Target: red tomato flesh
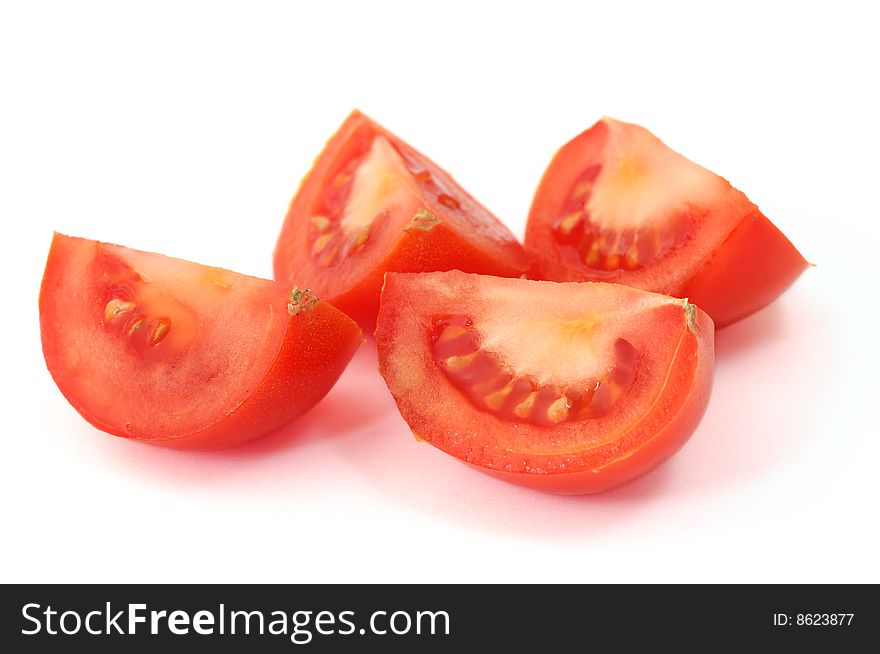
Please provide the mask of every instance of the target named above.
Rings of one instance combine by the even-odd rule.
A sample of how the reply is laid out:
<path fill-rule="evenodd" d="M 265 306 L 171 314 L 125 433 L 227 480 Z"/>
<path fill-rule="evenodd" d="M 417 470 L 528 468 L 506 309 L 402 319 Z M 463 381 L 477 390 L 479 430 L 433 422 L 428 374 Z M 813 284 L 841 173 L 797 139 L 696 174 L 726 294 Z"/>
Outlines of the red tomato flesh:
<path fill-rule="evenodd" d="M 710 317 L 689 302 L 616 284 L 546 282 L 452 273 L 387 274 L 376 331 L 380 370 L 406 422 L 418 438 L 482 470 L 513 483 L 560 493 L 591 493 L 619 485 L 655 467 L 678 450 L 694 432 L 708 404 L 714 360 L 714 328 Z"/>
<path fill-rule="evenodd" d="M 48 368 L 64 396 L 91 424 L 112 434 L 163 445 L 194 448 L 217 448 L 253 439 L 307 411 L 329 391 L 363 340 L 358 326 L 340 311 L 309 293 L 288 288 L 278 283 L 124 247 L 56 234 L 50 250 L 40 294 L 40 318 L 43 349 Z"/>
<path fill-rule="evenodd" d="M 719 176 L 677 154 L 643 127 L 604 118 L 559 150 L 544 175 L 533 202 L 526 230 L 526 248 L 534 260 L 531 277 L 559 281 L 610 281 L 679 297 L 687 297 L 711 315 L 717 327 L 733 323 L 770 303 L 790 285 L 808 265 L 787 238 L 740 192 Z"/>
<path fill-rule="evenodd" d="M 374 324 L 385 271 L 413 272 L 458 269 L 502 276 L 520 276 L 529 266 L 523 249 L 506 227 L 461 188 L 444 170 L 360 112 L 354 111 L 333 136 L 302 183 L 291 204 L 274 253 L 275 278 L 282 281 L 306 280 L 314 290 L 371 330 Z"/>

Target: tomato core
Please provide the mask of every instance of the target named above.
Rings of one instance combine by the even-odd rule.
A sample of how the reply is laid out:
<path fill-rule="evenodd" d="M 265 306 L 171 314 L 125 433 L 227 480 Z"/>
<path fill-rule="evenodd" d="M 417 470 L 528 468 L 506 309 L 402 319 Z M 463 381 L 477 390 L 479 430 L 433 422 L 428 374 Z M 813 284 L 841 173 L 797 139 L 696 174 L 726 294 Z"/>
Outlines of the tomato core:
<path fill-rule="evenodd" d="M 385 136 L 377 135 L 364 153 L 349 160 L 341 170 L 334 175 L 317 202 L 311 221 L 309 239 L 312 256 L 324 267 L 336 266 L 348 257 L 356 253 L 368 243 L 373 222 L 387 215 L 394 206 L 404 203 L 408 197 L 427 193 L 448 209 L 459 210 L 462 206 L 442 181 L 433 176 L 415 154 L 400 152 Z"/>
<path fill-rule="evenodd" d="M 684 205 L 660 222 L 645 219 L 636 225 L 622 227 L 614 224 L 619 221 L 602 221 L 600 212 L 593 205 L 594 184 L 604 168 L 600 163 L 588 167 L 575 180 L 561 209 L 560 214 L 553 223 L 552 232 L 564 255 L 599 272 L 613 272 L 619 270 L 636 270 L 662 257 L 688 238 L 697 225 L 700 218 L 690 206 Z M 612 188 L 612 192 L 626 193 L 626 186 L 638 185 L 638 180 L 644 173 L 635 161 L 627 160 L 618 166 L 613 182 L 607 182 Z"/>
<path fill-rule="evenodd" d="M 629 390 L 635 379 L 636 350 L 630 342 L 622 338 L 615 339 L 611 363 L 601 375 L 580 380 L 573 384 L 541 383 L 527 375 L 515 375 L 499 356 L 489 348 L 484 348 L 469 316 L 457 314 L 433 316 L 430 338 L 434 360 L 457 389 L 463 393 L 476 408 L 511 422 L 527 422 L 541 426 L 551 427 L 564 422 L 584 420 L 605 414 Z M 567 338 L 575 338 L 577 332 L 590 331 L 580 320 L 576 326 L 561 325 L 560 330 Z"/>

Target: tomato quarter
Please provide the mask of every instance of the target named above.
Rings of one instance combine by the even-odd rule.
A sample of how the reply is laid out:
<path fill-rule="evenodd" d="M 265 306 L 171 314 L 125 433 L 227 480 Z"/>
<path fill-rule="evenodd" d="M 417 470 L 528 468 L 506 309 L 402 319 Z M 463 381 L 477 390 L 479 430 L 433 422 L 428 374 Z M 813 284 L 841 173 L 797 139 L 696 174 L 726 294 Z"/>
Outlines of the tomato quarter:
<path fill-rule="evenodd" d="M 62 393 L 91 424 L 112 434 L 163 445 L 193 448 L 218 448 L 252 439 L 307 411 L 329 391 L 363 340 L 358 326 L 340 311 L 306 291 L 291 290 L 278 283 L 124 247 L 56 234 L 48 258 L 39 300 L 42 343 L 47 366 Z"/>
<path fill-rule="evenodd" d="M 714 359 L 712 319 L 689 302 L 616 284 L 546 282 L 452 273 L 387 274 L 376 329 L 380 369 L 403 417 L 417 437 L 455 457 L 504 480 L 539 489 L 563 493 L 589 493 L 611 488 L 650 470 L 677 451 L 695 431 L 709 400 Z"/>
<path fill-rule="evenodd" d="M 462 189 L 447 173 L 407 144 L 356 110 L 333 136 L 302 183 L 291 204 L 274 255 L 275 277 L 280 281 L 306 280 L 314 290 L 371 330 L 374 323 L 385 271 L 430 271 L 456 269 L 505 276 L 520 276 L 528 266 L 523 249 L 506 227 Z"/>
<path fill-rule="evenodd" d="M 535 261 L 531 277 L 559 281 L 603 281 L 619 283 L 679 297 L 687 297 L 710 314 L 718 328 L 736 321 L 774 301 L 809 265 L 789 241 L 747 197 L 722 178 L 673 151 L 643 127 L 605 118 L 564 146 L 554 157 L 536 192 L 526 229 L 526 248 Z"/>

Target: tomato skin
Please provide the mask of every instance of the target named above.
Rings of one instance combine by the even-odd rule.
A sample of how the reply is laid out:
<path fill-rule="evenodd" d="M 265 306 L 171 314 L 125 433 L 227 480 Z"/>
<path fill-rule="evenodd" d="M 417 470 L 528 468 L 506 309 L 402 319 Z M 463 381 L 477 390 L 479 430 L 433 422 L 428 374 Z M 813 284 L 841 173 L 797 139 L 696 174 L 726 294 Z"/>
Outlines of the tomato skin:
<path fill-rule="evenodd" d="M 568 192 L 570 181 L 582 170 L 603 160 L 603 152 L 610 140 L 610 119 L 603 119 L 567 143 L 556 153 L 543 176 L 534 197 L 526 228 L 525 247 L 532 260 L 528 278 L 558 281 L 600 281 L 624 284 L 676 297 L 689 298 L 711 316 L 717 329 L 737 321 L 767 306 L 786 290 L 809 265 L 795 247 L 746 196 L 718 176 L 724 187 L 707 211 L 707 226 L 695 236 L 701 253 L 695 258 L 689 252 L 695 249 L 692 242 L 641 270 L 596 270 L 571 259 L 551 235 L 551 226 L 558 216 L 563 199 Z"/>
<path fill-rule="evenodd" d="M 617 487 L 649 472 L 670 458 L 683 447 L 697 428 L 707 408 L 711 392 L 714 366 L 714 330 L 711 319 L 701 311 L 697 324 L 701 336 L 687 339 L 681 352 L 682 361 L 694 360 L 693 367 L 686 365 L 679 367 L 674 378 L 669 378 L 670 389 L 675 389 L 667 405 L 671 418 L 665 419 L 655 414 L 652 420 L 639 426 L 641 432 L 652 434 L 640 448 L 598 469 L 584 470 L 570 474 L 536 475 L 514 473 L 482 467 L 478 469 L 504 481 L 541 491 L 569 495 L 597 493 Z"/>
<path fill-rule="evenodd" d="M 746 217 L 742 221 L 692 278 L 685 282 L 678 292 L 678 296 L 688 298 L 712 316 L 717 327 L 724 327 L 746 317 L 770 304 L 786 290 L 810 265 L 776 226 L 756 208 L 755 212 Z"/>
<path fill-rule="evenodd" d="M 254 439 L 305 413 L 331 389 L 362 341 L 361 331 L 352 320 L 325 301 L 317 301 L 306 311 L 290 316 L 287 307 L 289 290 L 277 283 L 222 271 L 226 277 L 254 287 L 254 294 L 270 302 L 273 315 L 284 316 L 284 325 L 268 334 L 269 341 L 259 351 L 259 361 L 252 362 L 249 367 L 265 362 L 267 370 L 251 389 L 236 396 L 235 389 L 219 389 L 230 396 L 230 402 L 210 420 L 188 425 L 184 419 L 175 429 L 162 428 L 133 430 L 95 409 L 94 394 L 131 407 L 132 415 L 137 415 L 139 404 L 151 402 L 149 397 L 132 398 L 124 388 L 108 387 L 83 371 L 63 334 L 77 333 L 76 342 L 106 339 L 97 322 L 77 322 L 77 318 L 88 314 L 87 309 L 71 308 L 70 304 L 83 299 L 71 291 L 81 278 L 85 287 L 88 270 L 81 262 L 92 260 L 103 247 L 135 253 L 141 257 L 167 258 L 55 233 L 49 254 L 39 297 L 41 337 L 45 362 L 62 394 L 85 419 L 97 428 L 114 435 L 153 444 L 182 449 L 216 449 L 238 444 Z M 173 259 L 202 279 L 210 268 Z M 209 383 L 194 381 L 193 394 L 219 392 Z M 201 284 L 197 291 L 207 294 L 212 290 L 211 285 Z M 102 367 L 113 370 L 118 364 L 108 359 Z M 120 345 L 119 357 L 130 356 Z M 200 316 L 210 322 L 211 316 Z"/>
<path fill-rule="evenodd" d="M 466 278 L 491 279 L 486 277 L 453 272 L 415 275 L 389 273 L 386 277 L 376 331 L 380 369 L 403 417 L 418 439 L 441 449 L 474 468 L 502 480 L 541 491 L 563 494 L 595 493 L 621 485 L 653 469 L 678 451 L 695 431 L 709 403 L 714 365 L 714 325 L 708 315 L 690 304 L 693 317 L 684 324 L 680 310 L 656 314 L 652 319 L 658 333 L 680 335 L 668 369 L 668 375 L 658 386 L 662 392 L 636 421 L 623 424 L 609 420 L 608 440 L 589 451 L 556 452 L 553 456 L 565 461 L 568 455 L 584 455 L 580 463 L 510 470 L 506 463 L 530 455 L 501 447 L 502 454 L 484 455 L 499 442 L 516 442 L 517 438 L 555 444 L 581 429 L 573 426 L 567 431 L 499 420 L 468 405 L 431 359 L 427 342 L 429 335 L 430 314 L 447 312 L 466 296 L 479 307 L 485 296 L 476 295 Z M 529 312 L 529 284 L 543 284 L 549 297 L 574 287 L 603 287 L 605 292 L 659 297 L 630 288 L 605 284 L 558 284 L 520 280 L 503 280 L 523 285 L 523 312 Z M 438 281 L 434 286 L 448 288 L 435 295 L 426 280 Z M 554 357 L 567 358 L 563 350 Z"/>
<path fill-rule="evenodd" d="M 510 268 L 500 262 L 486 258 L 484 253 L 456 231 L 441 223 L 427 232 L 416 230 L 402 235 L 395 248 L 387 255 L 381 266 L 370 271 L 350 290 L 335 297 L 333 303 L 359 323 L 367 332 L 375 328 L 378 301 L 384 281 L 386 271 L 405 272 L 440 271 L 450 270 L 451 262 L 455 262 L 456 269 L 471 271 L 482 271 L 487 274 L 505 277 L 513 275 L 518 276 L 522 271 Z"/>
<path fill-rule="evenodd" d="M 374 230 L 395 229 L 399 230 L 388 246 L 382 244 L 383 252 L 365 263 L 356 254 L 338 266 L 324 267 L 312 260 L 308 238 L 308 225 L 315 204 L 335 171 L 363 151 L 376 136 L 384 136 L 397 150 L 419 157 L 434 173 L 448 178 L 448 174 L 399 138 L 355 109 L 331 138 L 300 185 L 289 207 L 274 253 L 274 276 L 279 281 L 298 280 L 308 283 L 313 290 L 353 318 L 367 331 L 373 331 L 384 275 L 386 271 L 405 272 L 442 271 L 455 269 L 507 277 L 518 277 L 526 271 L 530 262 L 522 247 L 509 231 L 461 188 L 456 189 L 465 203 L 474 208 L 467 222 L 439 203 L 423 196 L 402 210 L 406 223 L 421 210 L 427 210 L 437 223 L 423 229 L 410 229 L 397 223 L 392 228 L 376 223 Z"/>
<path fill-rule="evenodd" d="M 146 441 L 155 444 L 181 449 L 218 449 L 236 445 L 255 439 L 305 414 L 330 391 L 363 341 L 360 328 L 344 314 L 328 303 L 321 301 L 308 313 L 288 318 L 288 328 L 274 363 L 259 385 L 240 405 L 208 427 L 171 439 Z"/>

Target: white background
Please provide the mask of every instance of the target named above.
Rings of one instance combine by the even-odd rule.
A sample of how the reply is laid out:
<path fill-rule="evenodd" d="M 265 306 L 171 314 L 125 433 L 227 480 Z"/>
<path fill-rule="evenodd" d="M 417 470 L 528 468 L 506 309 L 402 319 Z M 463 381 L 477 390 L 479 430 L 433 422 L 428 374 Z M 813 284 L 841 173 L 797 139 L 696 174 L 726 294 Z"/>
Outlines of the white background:
<path fill-rule="evenodd" d="M 878 178 L 877 22 L 864 4 L 735 3 L 722 10 L 707 3 L 460 3 L 331 3 L 4 3 L 0 12 L 0 214 L 3 223 L 2 414 L 0 581 L 642 581 L 880 581 L 877 310 Z M 708 413 L 687 448 L 661 469 L 612 493 L 576 498 L 541 495 L 487 478 L 411 438 L 375 370 L 375 354 L 365 347 L 332 393 L 310 415 L 250 446 L 216 453 L 176 453 L 115 438 L 94 430 L 64 401 L 45 368 L 39 345 L 37 295 L 53 229 L 269 277 L 274 243 L 292 193 L 331 132 L 357 106 L 432 157 L 521 236 L 532 193 L 553 151 L 604 114 L 644 124 L 676 149 L 721 174 L 745 191 L 815 264 L 774 306 L 718 334 L 716 382 Z"/>

